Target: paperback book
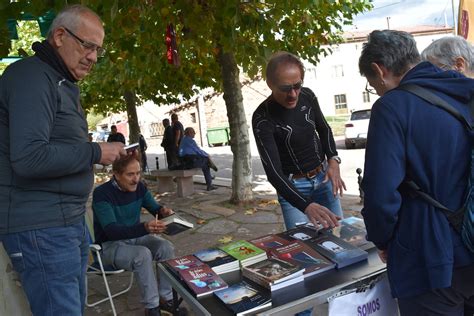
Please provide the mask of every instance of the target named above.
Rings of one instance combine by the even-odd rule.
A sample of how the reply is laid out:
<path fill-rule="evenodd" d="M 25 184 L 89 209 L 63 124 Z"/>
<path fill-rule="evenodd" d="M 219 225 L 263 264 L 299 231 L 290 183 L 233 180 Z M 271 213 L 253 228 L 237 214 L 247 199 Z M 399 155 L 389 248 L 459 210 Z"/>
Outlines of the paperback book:
<path fill-rule="evenodd" d="M 287 261 L 296 265 L 299 265 L 305 268 L 304 276 L 307 277 L 335 268 L 335 264 L 324 257 L 319 253 L 301 241 L 297 240 L 287 245 L 280 247 L 274 248 L 272 252 L 274 256 L 280 259 Z"/>
<path fill-rule="evenodd" d="M 269 258 L 262 261 L 243 268 L 242 271 L 242 275 L 250 280 L 267 288 L 273 291 L 277 290 L 302 281 L 304 280 L 303 274 L 305 269 L 299 265 L 276 258 Z"/>
<path fill-rule="evenodd" d="M 164 233 L 168 235 L 174 235 L 194 227 L 194 225 L 178 215 L 178 214 L 174 213 L 174 214 L 168 216 L 160 219 L 160 221 L 164 222 L 166 225 L 166 230 Z"/>
<path fill-rule="evenodd" d="M 319 233 L 317 229 L 312 225 L 306 224 L 301 224 L 303 225 L 299 225 L 294 228 L 288 230 L 278 234 L 276 234 L 284 239 L 291 241 L 298 240 L 305 241 L 314 238 L 318 237 Z"/>
<path fill-rule="evenodd" d="M 285 245 L 289 243 L 290 243 L 290 241 L 279 236 L 275 234 L 270 234 L 257 238 L 253 239 L 248 242 L 250 242 L 259 248 L 266 251 L 267 253 L 271 253 L 271 249 Z"/>
<path fill-rule="evenodd" d="M 340 226 L 335 227 L 331 229 L 321 231 L 325 234 L 331 234 L 349 243 L 354 246 L 361 248 L 362 250 L 366 250 L 375 247 L 375 245 L 366 239 L 367 231 L 366 233 L 365 225 L 363 219 L 356 217 L 349 217 L 340 221 Z"/>
<path fill-rule="evenodd" d="M 207 265 L 203 263 L 203 265 L 196 267 L 179 271 L 181 278 L 186 284 L 194 294 L 198 298 L 208 295 L 218 290 L 227 288 L 228 286 L 224 280 L 218 275 Z"/>
<path fill-rule="evenodd" d="M 257 247 L 251 243 L 245 240 L 241 240 L 219 247 L 219 248 L 227 253 L 233 257 L 239 260 L 241 266 L 243 267 L 266 259 L 267 255 L 265 251 Z"/>
<path fill-rule="evenodd" d="M 365 251 L 346 242 L 340 238 L 334 236 L 329 234 L 321 234 L 318 238 L 309 240 L 307 242 L 309 246 L 328 258 L 335 263 L 337 268 L 342 268 L 360 261 L 366 260 L 368 257 L 368 253 Z"/>
<path fill-rule="evenodd" d="M 180 277 L 179 271 L 201 266 L 205 264 L 199 260 L 199 259 L 192 255 L 187 255 L 180 257 L 176 258 L 165 261 L 165 265 L 170 268 L 170 269 L 176 276 Z"/>
<path fill-rule="evenodd" d="M 232 285 L 226 289 L 215 292 L 214 294 L 219 300 L 225 304 L 225 306 L 237 316 L 254 314 L 271 306 L 271 294 L 266 290 L 258 288 L 256 286 L 245 281 L 240 281 L 242 282 Z"/>
<path fill-rule="evenodd" d="M 194 253 L 194 256 L 211 267 L 218 274 L 239 270 L 239 261 L 224 251 L 218 248 L 207 248 Z"/>

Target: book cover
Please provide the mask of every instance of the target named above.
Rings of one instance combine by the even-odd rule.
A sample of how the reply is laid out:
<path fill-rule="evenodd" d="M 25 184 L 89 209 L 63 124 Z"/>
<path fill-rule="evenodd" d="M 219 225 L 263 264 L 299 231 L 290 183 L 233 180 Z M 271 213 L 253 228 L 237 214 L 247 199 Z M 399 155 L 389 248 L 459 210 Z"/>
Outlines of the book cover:
<path fill-rule="evenodd" d="M 194 253 L 194 256 L 211 267 L 212 268 L 216 268 L 233 262 L 237 262 L 238 260 L 219 248 L 207 248 Z M 237 268 L 239 263 L 236 263 Z"/>
<path fill-rule="evenodd" d="M 277 234 L 278 236 L 282 237 L 282 238 L 290 241 L 299 240 L 304 241 L 309 240 L 313 238 L 315 238 L 319 235 L 318 231 L 314 226 L 310 225 L 302 224 L 304 225 L 299 225 L 294 228 L 288 230 L 284 232 Z"/>
<path fill-rule="evenodd" d="M 226 289 L 215 292 L 214 294 L 219 300 L 223 302 L 228 309 L 238 316 L 243 315 L 254 314 L 259 311 L 271 306 L 271 293 L 267 290 L 261 289 L 245 281 L 240 282 L 231 286 Z"/>
<path fill-rule="evenodd" d="M 162 221 L 167 225 L 166 230 L 164 233 L 168 235 L 174 235 L 194 227 L 194 225 L 178 215 L 178 214 L 174 213 L 174 214 L 168 216 L 160 219 Z"/>
<path fill-rule="evenodd" d="M 340 221 L 340 226 L 330 229 L 321 231 L 325 234 L 331 234 L 349 243 L 354 246 L 358 247 L 364 250 L 366 250 L 376 246 L 365 238 L 367 234 L 365 227 L 364 221 L 362 219 L 355 217 L 349 217 Z"/>
<path fill-rule="evenodd" d="M 179 276 L 179 271 L 201 266 L 205 264 L 199 260 L 199 259 L 192 255 L 187 255 L 185 256 L 184 256 L 168 260 L 165 261 L 165 265 L 170 268 L 170 269 L 175 275 Z"/>
<path fill-rule="evenodd" d="M 249 242 L 244 240 L 240 240 L 226 245 L 220 246 L 219 248 L 240 261 L 243 261 L 261 254 L 265 254 L 265 251 L 257 247 Z"/>
<path fill-rule="evenodd" d="M 212 293 L 217 290 L 227 288 L 228 286 L 224 280 L 218 275 L 207 265 L 203 263 L 203 265 L 196 267 L 179 271 L 181 278 L 196 296 L 196 297 L 200 297 L 208 295 Z"/>
<path fill-rule="evenodd" d="M 332 261 L 336 263 L 337 268 L 342 268 L 351 264 L 361 261 L 365 260 L 369 257 L 367 252 L 356 247 L 335 236 L 327 234 L 321 234 L 318 238 L 309 240 L 307 242 L 309 246 L 328 258 Z"/>
<path fill-rule="evenodd" d="M 288 261 L 294 264 L 305 268 L 305 273 L 304 271 L 305 278 L 334 268 L 335 264 L 327 259 L 319 253 L 301 241 L 297 240 L 285 246 L 279 247 L 273 249 L 273 255 L 283 260 Z"/>
<path fill-rule="evenodd" d="M 287 244 L 291 242 L 290 241 L 279 236 L 275 234 L 269 234 L 271 235 L 267 235 L 257 238 L 253 239 L 248 242 L 250 242 L 259 248 L 268 252 L 272 249 L 276 247 L 279 247 Z"/>

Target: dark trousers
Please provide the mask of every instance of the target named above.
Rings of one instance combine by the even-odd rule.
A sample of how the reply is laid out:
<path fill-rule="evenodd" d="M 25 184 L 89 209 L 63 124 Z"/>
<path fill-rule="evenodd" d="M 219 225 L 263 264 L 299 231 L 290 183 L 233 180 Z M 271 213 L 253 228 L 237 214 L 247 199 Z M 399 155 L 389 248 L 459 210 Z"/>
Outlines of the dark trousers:
<path fill-rule="evenodd" d="M 168 168 L 172 168 L 178 166 L 180 163 L 178 155 L 178 150 L 175 148 L 173 147 L 167 150 L 166 150 L 168 162 Z"/>
<path fill-rule="evenodd" d="M 450 288 L 436 289 L 414 297 L 398 299 L 398 303 L 401 316 L 426 316 L 430 315 L 449 316 L 474 316 L 474 264 L 469 266 L 455 269 L 453 272 L 452 285 Z"/>
<path fill-rule="evenodd" d="M 173 165 L 173 156 L 172 149 L 165 148 L 166 158 L 168 168 L 169 167 Z"/>
<path fill-rule="evenodd" d="M 207 157 L 200 156 L 196 155 L 187 155 L 183 157 L 182 157 L 184 165 L 188 168 L 201 168 L 206 182 L 206 186 L 210 187 L 212 183 L 212 179 L 210 171 L 209 161 Z"/>

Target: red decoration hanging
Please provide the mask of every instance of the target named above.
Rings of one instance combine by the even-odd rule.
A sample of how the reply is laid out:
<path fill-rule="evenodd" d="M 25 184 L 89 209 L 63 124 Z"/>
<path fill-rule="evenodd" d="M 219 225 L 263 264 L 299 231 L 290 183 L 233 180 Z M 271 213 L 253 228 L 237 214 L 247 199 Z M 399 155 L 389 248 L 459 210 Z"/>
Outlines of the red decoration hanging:
<path fill-rule="evenodd" d="M 166 32 L 166 36 L 165 39 L 167 47 L 167 60 L 169 64 L 174 64 L 177 68 L 180 64 L 180 60 L 179 58 L 177 45 L 176 38 L 176 34 L 174 30 L 173 24 L 168 24 Z"/>

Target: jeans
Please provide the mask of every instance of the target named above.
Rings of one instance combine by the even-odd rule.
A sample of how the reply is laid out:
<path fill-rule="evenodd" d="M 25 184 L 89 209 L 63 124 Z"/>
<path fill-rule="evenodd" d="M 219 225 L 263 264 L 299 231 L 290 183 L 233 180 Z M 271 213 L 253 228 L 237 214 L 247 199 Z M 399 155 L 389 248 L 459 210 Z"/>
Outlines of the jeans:
<path fill-rule="evenodd" d="M 40 229 L 8 234 L 3 237 L 3 245 L 11 261 L 14 268 L 19 274 L 33 315 L 47 316 L 60 315 L 83 315 L 85 299 L 85 278 L 88 256 L 88 243 L 86 237 L 85 224 L 83 220 L 79 223 L 64 227 L 57 227 Z"/>
<path fill-rule="evenodd" d="M 153 261 L 163 261 L 174 258 L 174 247 L 168 240 L 152 235 L 146 235 L 138 238 L 123 240 L 106 242 L 102 244 L 103 249 L 103 253 L 102 257 L 105 264 L 112 265 L 116 268 L 134 272 L 137 277 L 138 284 L 141 292 L 142 302 L 147 309 L 158 307 L 160 296 L 166 300 L 172 299 L 172 286 L 161 277 L 158 286 L 153 268 Z"/>
<path fill-rule="evenodd" d="M 332 190 L 332 184 L 330 180 L 323 182 L 326 175 L 326 170 L 324 170 L 311 179 L 305 178 L 294 179 L 290 180 L 298 191 L 304 196 L 310 197 L 312 201 L 324 206 L 338 216 L 342 217 L 342 210 L 339 198 L 338 196 L 334 197 Z M 278 198 L 282 211 L 286 228 L 287 230 L 295 227 L 297 223 L 304 223 L 309 221 L 308 217 L 300 210 L 292 205 L 281 196 L 278 193 Z"/>
<path fill-rule="evenodd" d="M 210 158 L 202 156 L 194 155 L 187 155 L 182 157 L 183 160 L 185 164 L 192 168 L 201 168 L 205 179 L 206 184 L 208 188 L 212 185 L 212 177 L 210 172 L 209 159 Z"/>

